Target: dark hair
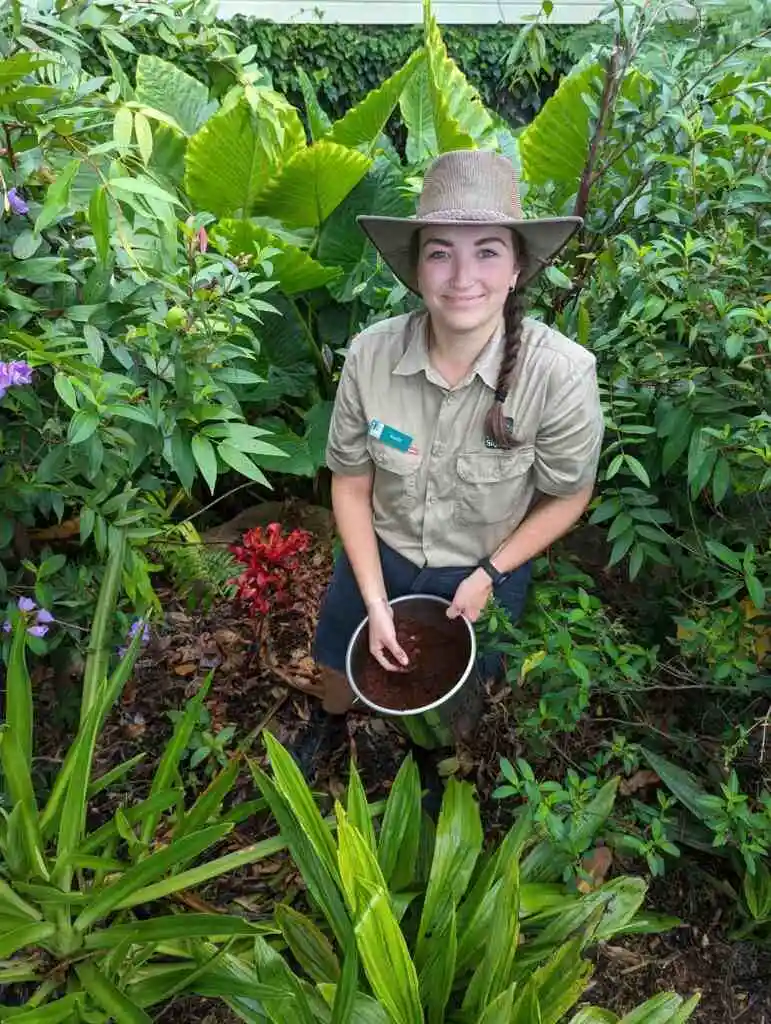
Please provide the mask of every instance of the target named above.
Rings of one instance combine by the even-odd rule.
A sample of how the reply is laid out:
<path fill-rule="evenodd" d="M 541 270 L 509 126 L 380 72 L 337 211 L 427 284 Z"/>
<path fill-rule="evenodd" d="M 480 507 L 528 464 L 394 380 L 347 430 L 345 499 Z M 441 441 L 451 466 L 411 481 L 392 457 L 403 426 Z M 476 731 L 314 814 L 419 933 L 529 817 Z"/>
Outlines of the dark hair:
<path fill-rule="evenodd" d="M 498 448 L 506 449 L 514 447 L 518 442 L 511 428 L 507 425 L 504 413 L 504 404 L 511 388 L 521 345 L 525 310 L 524 288 L 518 285 L 508 295 L 503 309 L 504 323 L 504 342 L 493 403 L 487 414 L 485 421 L 485 436 L 491 438 Z M 512 234 L 515 256 L 520 267 L 527 265 L 527 251 L 524 240 L 516 231 L 512 230 Z M 419 234 L 416 230 L 411 239 L 411 254 L 416 265 L 419 253 Z"/>

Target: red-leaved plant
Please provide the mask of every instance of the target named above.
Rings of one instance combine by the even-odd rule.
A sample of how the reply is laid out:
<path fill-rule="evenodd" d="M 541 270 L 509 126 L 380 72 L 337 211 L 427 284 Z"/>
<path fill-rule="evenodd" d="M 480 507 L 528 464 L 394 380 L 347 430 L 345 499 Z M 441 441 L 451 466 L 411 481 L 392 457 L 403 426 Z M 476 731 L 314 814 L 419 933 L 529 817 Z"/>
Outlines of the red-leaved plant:
<path fill-rule="evenodd" d="M 246 566 L 241 576 L 233 581 L 237 588 L 236 599 L 248 609 L 250 615 L 266 617 L 274 610 L 289 606 L 293 597 L 293 576 L 298 568 L 301 554 L 309 549 L 311 542 L 311 533 L 301 529 L 294 529 L 284 536 L 280 524 L 273 522 L 265 528 L 257 527 L 245 533 L 241 545 L 235 545 L 229 548 L 237 559 Z"/>

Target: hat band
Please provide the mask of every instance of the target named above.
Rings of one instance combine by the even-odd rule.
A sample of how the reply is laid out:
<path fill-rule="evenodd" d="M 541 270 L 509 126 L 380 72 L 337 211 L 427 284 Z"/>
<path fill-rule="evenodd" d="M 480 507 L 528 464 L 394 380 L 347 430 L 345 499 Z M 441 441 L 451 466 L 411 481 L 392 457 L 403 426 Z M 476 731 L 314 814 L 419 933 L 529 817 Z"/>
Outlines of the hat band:
<path fill-rule="evenodd" d="M 517 215 L 512 211 L 507 213 L 499 210 L 479 209 L 452 209 L 448 210 L 441 210 L 424 213 L 419 212 L 414 219 L 432 222 L 466 221 L 479 222 L 504 222 L 522 219 L 521 215 Z"/>

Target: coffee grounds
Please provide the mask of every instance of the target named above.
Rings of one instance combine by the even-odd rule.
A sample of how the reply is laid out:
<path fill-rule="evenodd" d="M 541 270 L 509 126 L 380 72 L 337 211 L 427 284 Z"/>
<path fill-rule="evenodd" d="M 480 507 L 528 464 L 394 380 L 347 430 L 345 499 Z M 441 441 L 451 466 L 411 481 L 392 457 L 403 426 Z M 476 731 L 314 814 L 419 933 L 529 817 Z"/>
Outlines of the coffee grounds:
<path fill-rule="evenodd" d="M 397 710 L 407 710 L 426 706 L 438 699 L 454 686 L 465 669 L 469 655 L 469 639 L 463 620 L 447 620 L 431 624 L 421 622 L 407 615 L 400 616 L 398 608 L 394 608 L 397 640 L 409 658 L 409 665 L 397 671 L 386 670 L 369 654 L 358 680 L 360 690 L 372 702 L 382 707 Z"/>

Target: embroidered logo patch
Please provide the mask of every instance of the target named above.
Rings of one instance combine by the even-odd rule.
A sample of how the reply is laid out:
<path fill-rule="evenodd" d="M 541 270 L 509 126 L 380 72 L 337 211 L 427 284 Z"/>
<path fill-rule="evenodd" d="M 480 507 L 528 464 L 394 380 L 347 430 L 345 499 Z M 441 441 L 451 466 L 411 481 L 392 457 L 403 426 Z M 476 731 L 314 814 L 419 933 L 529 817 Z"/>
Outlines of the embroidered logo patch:
<path fill-rule="evenodd" d="M 493 449 L 499 449 L 500 447 L 492 437 L 486 435 L 484 442 L 486 448 Z M 506 417 L 505 422 L 507 430 L 510 434 L 513 434 L 514 420 L 510 417 Z"/>

